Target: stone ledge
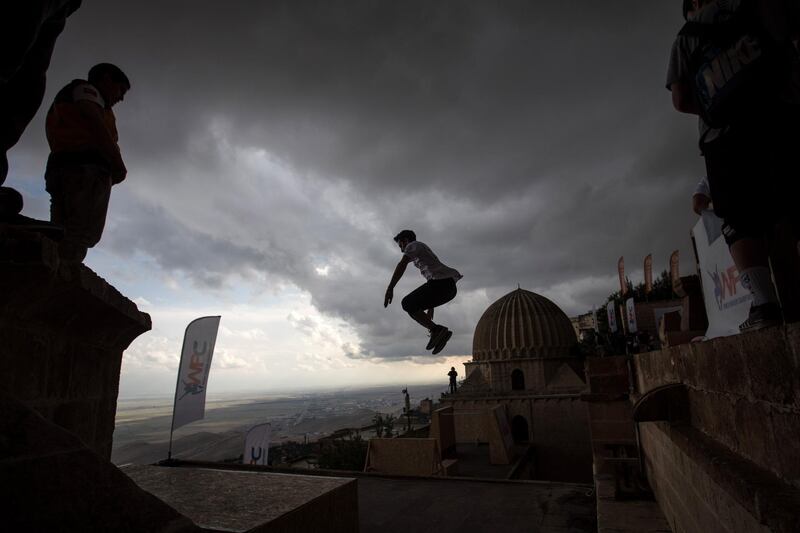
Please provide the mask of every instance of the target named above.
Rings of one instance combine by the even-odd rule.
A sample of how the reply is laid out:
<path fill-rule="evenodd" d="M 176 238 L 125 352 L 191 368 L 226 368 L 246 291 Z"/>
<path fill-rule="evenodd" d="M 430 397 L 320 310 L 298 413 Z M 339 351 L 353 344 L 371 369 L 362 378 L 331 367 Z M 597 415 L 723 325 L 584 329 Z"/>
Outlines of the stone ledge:
<path fill-rule="evenodd" d="M 682 383 L 696 389 L 740 396 L 753 401 L 763 401 L 780 405 L 800 414 L 800 322 L 779 327 L 768 328 L 760 331 L 720 338 L 709 341 L 687 344 L 634 356 L 638 392 L 642 394 L 656 387 L 671 383 Z"/>
<path fill-rule="evenodd" d="M 662 509 L 668 517 L 675 514 L 685 515 L 689 510 L 675 508 L 687 504 L 674 501 L 670 495 L 698 492 L 686 501 L 693 500 L 697 508 L 688 515 L 694 516 L 695 528 L 705 524 L 716 524 L 728 531 L 756 532 L 757 524 L 765 525 L 768 531 L 787 533 L 800 531 L 800 491 L 785 483 L 774 475 L 753 463 L 744 459 L 690 426 L 673 426 L 660 422 L 642 423 L 642 438 L 648 466 L 648 474 Z M 740 520 L 748 514 L 753 524 L 748 526 Z M 746 514 L 734 510 L 735 504 L 741 507 Z M 724 525 L 720 521 L 731 522 Z"/>
<path fill-rule="evenodd" d="M 773 473 L 789 484 L 800 487 L 800 442 L 797 437 L 800 432 L 800 365 L 799 358 L 800 323 L 717 339 L 711 341 L 680 346 L 635 356 L 638 391 L 645 394 L 667 384 L 683 383 L 687 388 L 691 425 L 731 451 Z"/>
<path fill-rule="evenodd" d="M 98 341 L 113 344 L 121 344 L 123 349 L 138 335 L 151 329 L 152 323 L 148 314 L 140 312 L 135 304 L 85 265 L 63 264 L 58 259 L 56 243 L 38 234 L 0 226 L 0 291 L 4 296 L 0 306 L 0 314 L 6 323 L 12 321 L 29 325 L 36 323 L 58 328 L 66 334 L 75 333 L 107 331 L 107 338 L 100 334 Z"/>
<path fill-rule="evenodd" d="M 141 490 L 115 467 L 90 450 L 75 436 L 47 420 L 22 403 L 0 390 L 0 470 L 0 511 L 2 518 L 3 531 L 82 532 L 93 531 L 183 533 L 199 531 L 189 520 L 151 495 Z"/>
<path fill-rule="evenodd" d="M 134 339 L 151 328 L 151 319 L 107 282 L 83 265 L 60 264 L 55 243 L 39 234 L 0 225 L 0 316 L 0 387 L 52 422 L 73 433 L 101 457 L 110 457 L 122 354 Z"/>
<path fill-rule="evenodd" d="M 613 476 L 609 475 L 595 475 L 597 506 L 598 533 L 670 533 L 671 530 L 667 521 L 656 502 L 651 500 L 616 500 L 615 495 L 616 491 Z"/>
<path fill-rule="evenodd" d="M 337 533 L 348 533 L 358 531 L 358 507 L 357 484 L 355 479 L 282 474 L 261 472 L 224 470 L 186 467 L 130 466 L 122 470 L 145 490 L 153 494 L 190 518 L 204 529 L 211 531 L 253 532 L 315 531 Z"/>

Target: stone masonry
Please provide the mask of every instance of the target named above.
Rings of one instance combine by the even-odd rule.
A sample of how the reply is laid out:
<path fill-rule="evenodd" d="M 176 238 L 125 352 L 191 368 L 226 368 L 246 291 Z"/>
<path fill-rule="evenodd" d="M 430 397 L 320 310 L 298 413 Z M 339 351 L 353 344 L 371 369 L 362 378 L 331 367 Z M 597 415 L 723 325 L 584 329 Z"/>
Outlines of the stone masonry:
<path fill-rule="evenodd" d="M 787 326 L 680 346 L 634 356 L 637 392 L 643 394 L 665 384 L 678 383 L 685 386 L 690 423 L 640 422 L 641 442 L 648 478 L 661 508 L 674 531 L 711 531 L 742 532 L 769 531 L 792 532 L 800 531 L 800 360 L 800 323 Z"/>
<path fill-rule="evenodd" d="M 122 353 L 135 338 L 152 327 L 149 315 L 139 312 L 136 305 L 84 265 L 60 265 L 55 243 L 36 234 L 0 228 L 0 384 L 3 389 L 50 421 L 74 434 L 103 458 L 110 459 Z"/>

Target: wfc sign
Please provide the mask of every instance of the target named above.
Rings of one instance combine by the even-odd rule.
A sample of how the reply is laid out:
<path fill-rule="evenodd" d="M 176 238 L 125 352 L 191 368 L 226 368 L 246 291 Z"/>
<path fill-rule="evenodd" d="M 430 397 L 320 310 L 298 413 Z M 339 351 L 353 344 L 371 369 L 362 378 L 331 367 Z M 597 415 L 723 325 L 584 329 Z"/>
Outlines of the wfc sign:
<path fill-rule="evenodd" d="M 172 430 L 176 429 L 193 421 L 204 418 L 206 392 L 210 368 L 220 320 L 221 316 L 209 316 L 196 319 L 187 326 L 183 343 L 175 395 Z"/>

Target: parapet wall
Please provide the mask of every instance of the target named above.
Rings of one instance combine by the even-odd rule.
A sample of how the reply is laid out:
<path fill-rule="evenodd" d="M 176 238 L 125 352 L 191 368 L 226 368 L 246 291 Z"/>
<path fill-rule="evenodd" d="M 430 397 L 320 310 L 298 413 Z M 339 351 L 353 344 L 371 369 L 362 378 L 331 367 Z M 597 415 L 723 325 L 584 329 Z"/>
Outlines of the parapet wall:
<path fill-rule="evenodd" d="M 84 265 L 61 265 L 53 242 L 36 234 L 0 228 L 0 360 L 0 387 L 10 395 L 33 409 L 46 419 L 67 430 L 103 458 L 110 459 L 122 354 L 134 339 L 151 328 L 150 315 L 139 312 L 135 304 Z"/>
<path fill-rule="evenodd" d="M 800 373 L 800 324 L 793 324 L 782 328 L 772 328 L 747 334 L 716 339 L 708 342 L 686 344 L 660 351 L 635 355 L 638 392 L 642 394 L 660 385 L 680 382 L 687 386 L 692 426 L 737 454 L 746 458 L 774 474 L 787 483 L 800 488 Z"/>
<path fill-rule="evenodd" d="M 743 532 L 770 531 L 793 532 L 800 530 L 800 425 L 800 325 L 789 326 L 680 346 L 634 356 L 637 392 L 642 395 L 664 384 L 682 383 L 685 389 L 689 415 L 688 423 L 679 421 L 653 421 L 640 423 L 641 446 L 648 478 L 661 508 L 674 531 L 712 531 Z"/>

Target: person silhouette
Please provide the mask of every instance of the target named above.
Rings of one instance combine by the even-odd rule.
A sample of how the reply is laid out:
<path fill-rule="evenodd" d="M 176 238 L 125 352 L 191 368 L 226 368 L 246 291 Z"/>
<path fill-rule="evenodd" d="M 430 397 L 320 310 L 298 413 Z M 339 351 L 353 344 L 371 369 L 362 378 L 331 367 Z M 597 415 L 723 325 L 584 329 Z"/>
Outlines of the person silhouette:
<path fill-rule="evenodd" d="M 456 282 L 463 277 L 458 271 L 443 264 L 428 246 L 416 240 L 416 234 L 410 230 L 403 230 L 394 237 L 403 255 L 396 267 L 385 294 L 384 307 L 388 306 L 393 300 L 393 289 L 404 273 L 408 264 L 412 262 L 426 279 L 425 283 L 404 297 L 401 303 L 403 309 L 417 322 L 429 331 L 430 338 L 425 350 L 432 350 L 432 354 L 437 354 L 444 348 L 453 333 L 446 327 L 433 322 L 433 309 L 450 301 L 457 295 Z"/>
<path fill-rule="evenodd" d="M 109 63 L 101 63 L 90 68 L 87 80 L 75 79 L 58 92 L 47 114 L 46 132 L 51 151 L 45 172 L 46 190 L 51 194 L 51 221 L 64 227 L 64 237 L 59 244 L 59 254 L 63 261 L 79 263 L 83 260 L 88 250 L 99 242 L 103 232 L 112 186 L 126 179 L 127 170 L 120 154 L 116 121 L 112 107 L 123 99 L 130 88 L 130 81 L 120 68 Z"/>
<path fill-rule="evenodd" d="M 458 374 L 454 367 L 451 368 L 447 375 L 449 376 L 449 383 L 450 393 L 455 393 L 457 389 L 457 378 Z"/>

